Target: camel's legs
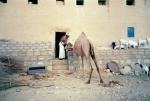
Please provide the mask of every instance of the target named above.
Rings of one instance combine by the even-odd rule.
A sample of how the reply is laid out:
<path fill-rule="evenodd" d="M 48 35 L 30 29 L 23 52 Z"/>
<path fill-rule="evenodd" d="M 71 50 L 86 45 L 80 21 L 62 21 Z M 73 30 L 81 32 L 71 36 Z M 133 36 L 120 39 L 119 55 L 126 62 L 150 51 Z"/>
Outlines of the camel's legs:
<path fill-rule="evenodd" d="M 91 76 L 92 76 L 93 68 L 89 57 L 85 59 L 87 60 L 89 66 L 91 67 L 90 74 L 88 81 L 87 80 L 86 84 L 90 84 Z"/>
<path fill-rule="evenodd" d="M 97 64 L 96 58 L 93 58 L 93 60 L 96 66 L 98 74 L 99 74 L 100 83 L 103 83 L 103 81 L 100 74 L 99 68 Z"/>
<path fill-rule="evenodd" d="M 82 65 L 83 77 L 84 79 L 84 63 L 83 58 L 84 60 L 83 56 L 81 56 L 82 60 Z"/>

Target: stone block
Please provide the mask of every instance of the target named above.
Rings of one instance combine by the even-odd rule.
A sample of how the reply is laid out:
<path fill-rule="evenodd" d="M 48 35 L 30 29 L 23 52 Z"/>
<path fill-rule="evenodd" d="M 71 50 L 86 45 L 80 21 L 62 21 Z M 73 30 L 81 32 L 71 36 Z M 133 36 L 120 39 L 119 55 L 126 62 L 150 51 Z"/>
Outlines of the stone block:
<path fill-rule="evenodd" d="M 149 57 L 146 55 L 141 55 L 142 60 L 143 59 L 147 59 Z"/>
<path fill-rule="evenodd" d="M 50 65 L 50 61 L 46 60 L 45 59 L 44 64 L 45 66 L 49 66 Z"/>
<path fill-rule="evenodd" d="M 11 53 L 9 52 L 3 52 L 3 56 L 10 56 Z"/>
<path fill-rule="evenodd" d="M 19 47 L 14 46 L 12 47 L 11 48 L 11 49 L 16 50 L 21 48 Z"/>
<path fill-rule="evenodd" d="M 134 51 L 131 53 L 135 54 L 139 54 L 139 51 Z"/>
<path fill-rule="evenodd" d="M 145 50 L 145 54 L 150 54 L 150 50 Z"/>
<path fill-rule="evenodd" d="M 48 55 L 48 52 L 46 51 L 41 51 L 41 55 Z"/>
<path fill-rule="evenodd" d="M 44 64 L 45 66 L 44 61 L 38 61 L 37 64 L 39 66 L 44 66 Z"/>
<path fill-rule="evenodd" d="M 23 60 L 25 61 L 29 61 L 30 59 L 30 57 L 28 56 L 23 56 Z"/>
<path fill-rule="evenodd" d="M 11 52 L 11 54 L 9 55 L 14 56 L 18 56 L 18 52 Z"/>
<path fill-rule="evenodd" d="M 31 48 L 27 46 L 25 46 L 25 47 L 23 48 L 27 50 Z"/>
<path fill-rule="evenodd" d="M 46 66 L 46 68 L 47 72 L 51 72 L 52 70 L 52 66 Z"/>
<path fill-rule="evenodd" d="M 107 55 L 112 55 L 114 53 L 111 51 L 107 51 L 107 53 L 106 51 Z"/>
<path fill-rule="evenodd" d="M 136 58 L 139 59 L 141 58 L 141 55 L 135 55 Z"/>
<path fill-rule="evenodd" d="M 38 56 L 38 60 L 45 60 L 45 56 Z"/>
<path fill-rule="evenodd" d="M 24 52 L 20 51 L 19 54 L 19 56 L 26 56 L 26 52 Z"/>
<path fill-rule="evenodd" d="M 100 51 L 100 55 L 106 55 L 106 51 Z"/>
<path fill-rule="evenodd" d="M 139 51 L 139 54 L 144 54 L 144 51 Z"/>
<path fill-rule="evenodd" d="M 33 56 L 33 52 L 27 52 L 27 54 L 26 52 L 27 56 Z"/>
<path fill-rule="evenodd" d="M 38 59 L 38 57 L 36 56 L 31 56 L 30 60 L 31 58 L 31 61 L 37 61 Z"/>
<path fill-rule="evenodd" d="M 40 55 L 40 51 L 34 51 L 34 53 L 33 51 L 34 55 Z"/>
<path fill-rule="evenodd" d="M 3 50 L 4 48 L 5 47 L 0 47 L 0 50 Z"/>
<path fill-rule="evenodd" d="M 119 53 L 119 51 L 118 50 L 114 50 L 113 53 L 114 55 L 118 55 Z"/>

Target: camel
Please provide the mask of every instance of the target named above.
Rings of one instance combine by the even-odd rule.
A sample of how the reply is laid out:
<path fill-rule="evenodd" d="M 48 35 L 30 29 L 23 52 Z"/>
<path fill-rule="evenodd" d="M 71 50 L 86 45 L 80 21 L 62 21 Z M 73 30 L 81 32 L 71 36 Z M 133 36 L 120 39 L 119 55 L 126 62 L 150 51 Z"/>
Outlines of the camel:
<path fill-rule="evenodd" d="M 93 70 L 93 68 L 91 62 L 91 58 L 92 58 L 96 66 L 98 74 L 99 74 L 100 83 L 103 83 L 103 81 L 101 77 L 99 69 L 95 55 L 94 50 L 94 48 L 92 44 L 89 39 L 88 40 L 84 32 L 81 33 L 81 34 L 76 40 L 74 44 L 74 52 L 76 55 L 76 56 L 78 63 L 78 67 L 80 63 L 79 62 L 79 56 L 81 56 L 82 60 L 82 67 L 83 71 L 84 72 L 84 68 L 83 59 L 85 56 L 85 60 L 86 59 L 89 66 L 91 67 L 90 74 L 88 81 L 87 80 L 86 84 L 90 84 L 92 74 Z M 85 74 L 83 72 L 83 75 Z"/>

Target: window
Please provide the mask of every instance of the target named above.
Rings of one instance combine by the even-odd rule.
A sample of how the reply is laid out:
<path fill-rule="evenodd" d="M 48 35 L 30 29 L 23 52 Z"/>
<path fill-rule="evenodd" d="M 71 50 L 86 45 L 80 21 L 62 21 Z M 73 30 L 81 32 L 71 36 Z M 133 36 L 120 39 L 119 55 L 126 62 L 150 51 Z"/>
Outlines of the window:
<path fill-rule="evenodd" d="M 128 27 L 127 30 L 128 37 L 130 37 L 130 38 L 134 37 L 134 27 Z"/>
<path fill-rule="evenodd" d="M 101 5 L 106 5 L 106 0 L 98 0 L 98 4 Z"/>
<path fill-rule="evenodd" d="M 0 0 L 2 3 L 7 3 L 7 0 Z"/>
<path fill-rule="evenodd" d="M 59 5 L 65 5 L 65 4 L 64 0 L 56 0 L 56 4 Z"/>
<path fill-rule="evenodd" d="M 38 4 L 38 0 L 28 0 L 28 3 L 31 4 Z"/>
<path fill-rule="evenodd" d="M 135 1 L 133 0 L 126 0 L 126 5 L 135 5 Z"/>
<path fill-rule="evenodd" d="M 84 5 L 84 0 L 77 0 L 76 3 L 76 5 Z"/>

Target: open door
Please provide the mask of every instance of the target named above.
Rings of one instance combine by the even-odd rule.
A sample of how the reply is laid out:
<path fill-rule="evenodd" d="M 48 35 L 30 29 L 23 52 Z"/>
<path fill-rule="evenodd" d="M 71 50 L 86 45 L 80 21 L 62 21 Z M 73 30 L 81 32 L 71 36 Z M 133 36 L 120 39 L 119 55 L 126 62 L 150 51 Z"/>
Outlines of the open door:
<path fill-rule="evenodd" d="M 55 35 L 55 58 L 59 58 L 59 44 L 60 40 L 62 37 L 63 36 L 67 33 L 65 32 L 56 32 Z"/>

